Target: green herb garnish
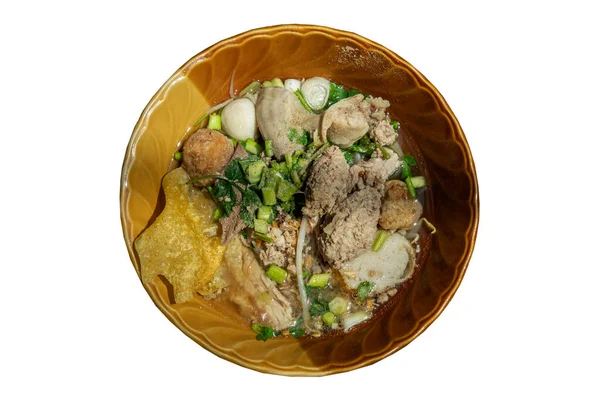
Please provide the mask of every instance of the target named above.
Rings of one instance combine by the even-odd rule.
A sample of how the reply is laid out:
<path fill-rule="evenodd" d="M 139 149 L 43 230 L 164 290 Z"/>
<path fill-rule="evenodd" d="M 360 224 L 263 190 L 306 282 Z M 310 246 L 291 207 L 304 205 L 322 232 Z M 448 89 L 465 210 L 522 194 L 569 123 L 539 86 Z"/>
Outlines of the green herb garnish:
<path fill-rule="evenodd" d="M 301 337 L 305 334 L 305 330 L 301 327 L 303 323 L 304 322 L 303 317 L 299 317 L 294 326 L 295 327 L 290 328 L 289 331 L 290 335 L 297 338 Z"/>
<path fill-rule="evenodd" d="M 295 128 L 290 128 L 288 134 L 288 139 L 293 143 L 301 145 L 306 145 L 309 143 L 310 135 L 308 131 L 304 130 L 302 132 L 298 132 Z"/>
<path fill-rule="evenodd" d="M 251 328 L 256 334 L 256 339 L 259 340 L 265 341 L 271 338 L 277 337 L 280 333 L 281 332 L 273 329 L 273 328 L 260 324 L 252 324 Z"/>
<path fill-rule="evenodd" d="M 314 317 L 329 311 L 329 309 L 328 302 L 324 300 L 320 299 L 313 299 L 312 302 L 310 309 L 310 313 L 312 317 Z"/>
<path fill-rule="evenodd" d="M 362 281 L 358 286 L 357 291 L 358 297 L 360 301 L 364 301 L 369 294 L 371 293 L 374 288 L 374 283 L 367 281 Z"/>

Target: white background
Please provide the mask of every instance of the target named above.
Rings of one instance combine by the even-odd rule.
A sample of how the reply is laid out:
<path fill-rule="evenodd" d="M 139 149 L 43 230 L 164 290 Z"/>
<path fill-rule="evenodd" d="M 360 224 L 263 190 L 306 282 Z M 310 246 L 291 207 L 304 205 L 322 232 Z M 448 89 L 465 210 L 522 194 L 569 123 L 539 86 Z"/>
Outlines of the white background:
<path fill-rule="evenodd" d="M 1 171 L 0 264 L 1 270 L 0 399 L 190 398 L 296 398 L 339 397 L 347 399 L 383 398 L 599 398 L 599 339 L 598 183 L 599 43 L 598 14 L 588 2 L 497 2 L 361 2 L 356 5 L 304 0 L 292 8 L 280 2 L 141 2 L 2 2 L 0 9 L 0 133 Z M 257 373 L 219 359 L 183 335 L 152 304 L 130 264 L 121 231 L 118 199 L 121 162 L 132 130 L 142 109 L 162 84 L 184 61 L 213 43 L 252 28 L 282 23 L 314 23 L 353 31 L 391 48 L 419 69 L 443 94 L 465 130 L 475 159 L 480 186 L 481 218 L 476 248 L 463 283 L 446 310 L 421 336 L 400 352 L 372 366 L 336 376 L 294 379 Z"/>

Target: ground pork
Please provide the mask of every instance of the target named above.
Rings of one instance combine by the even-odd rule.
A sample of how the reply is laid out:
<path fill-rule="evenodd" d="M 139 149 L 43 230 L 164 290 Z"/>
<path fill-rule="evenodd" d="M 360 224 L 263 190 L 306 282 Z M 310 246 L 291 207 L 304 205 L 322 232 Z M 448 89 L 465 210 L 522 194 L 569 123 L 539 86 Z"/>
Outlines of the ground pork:
<path fill-rule="evenodd" d="M 386 119 L 378 122 L 376 126 L 370 131 L 370 136 L 373 141 L 383 146 L 387 146 L 393 144 L 396 139 L 397 135 L 390 123 Z"/>

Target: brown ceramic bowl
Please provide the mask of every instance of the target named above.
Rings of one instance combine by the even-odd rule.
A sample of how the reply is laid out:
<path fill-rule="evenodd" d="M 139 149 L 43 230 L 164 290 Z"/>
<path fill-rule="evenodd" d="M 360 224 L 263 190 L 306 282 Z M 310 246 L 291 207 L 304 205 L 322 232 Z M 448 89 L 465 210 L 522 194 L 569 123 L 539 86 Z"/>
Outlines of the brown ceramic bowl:
<path fill-rule="evenodd" d="M 474 163 L 463 131 L 443 97 L 425 77 L 398 55 L 382 46 L 356 34 L 319 26 L 284 25 L 253 30 L 217 43 L 190 59 L 159 89 L 144 110 L 134 130 L 126 152 L 122 173 L 120 198 L 123 233 L 132 262 L 139 275 L 139 261 L 132 244 L 135 238 L 161 210 L 161 178 L 171 167 L 172 154 L 179 148 L 188 128 L 211 107 L 227 99 L 232 74 L 235 70 L 234 89 L 238 91 L 251 81 L 257 79 L 323 76 L 341 84 L 390 100 L 390 117 L 401 122 L 401 145 L 415 156 L 429 184 L 424 214 L 438 228 L 435 235 L 424 235 L 416 274 L 371 321 L 344 335 L 314 339 L 279 338 L 265 342 L 257 341 L 249 326 L 233 309 L 216 306 L 197 295 L 191 303 L 173 304 L 170 300 L 168 282 L 159 278 L 145 287 L 157 307 L 181 330 L 200 345 L 218 356 L 257 371 L 286 375 L 314 376 L 344 372 L 371 364 L 403 348 L 428 327 L 444 309 L 461 282 L 473 249 L 478 225 L 478 189 Z"/>

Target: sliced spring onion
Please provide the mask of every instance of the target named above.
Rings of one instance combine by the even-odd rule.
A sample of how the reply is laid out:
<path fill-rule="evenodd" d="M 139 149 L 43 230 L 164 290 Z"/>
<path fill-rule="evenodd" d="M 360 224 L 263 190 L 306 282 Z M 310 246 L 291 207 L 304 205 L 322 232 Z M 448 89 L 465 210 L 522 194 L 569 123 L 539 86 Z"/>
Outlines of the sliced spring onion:
<path fill-rule="evenodd" d="M 269 223 L 265 220 L 258 219 L 254 219 L 254 230 L 259 233 L 265 234 L 269 233 L 268 232 Z"/>
<path fill-rule="evenodd" d="M 346 312 L 348 308 L 349 303 L 348 300 L 342 297 L 336 297 L 330 301 L 329 304 L 329 309 L 336 315 L 340 315 Z"/>
<path fill-rule="evenodd" d="M 252 139 L 248 139 L 244 144 L 244 149 L 248 152 L 256 155 L 260 153 L 263 149 L 262 148 L 257 142 Z"/>
<path fill-rule="evenodd" d="M 212 113 L 214 114 L 210 114 L 209 119 L 208 125 L 207 127 L 208 129 L 221 130 L 222 125 L 221 122 L 221 116 L 216 113 Z"/>
<path fill-rule="evenodd" d="M 272 85 L 276 87 L 284 87 L 284 85 L 283 81 L 279 78 L 275 78 L 271 80 Z"/>
<path fill-rule="evenodd" d="M 372 246 L 372 250 L 375 251 L 379 251 L 383 246 L 387 240 L 390 236 L 389 232 L 388 232 L 384 230 L 380 230 L 377 234 L 376 238 Z"/>
<path fill-rule="evenodd" d="M 321 318 L 324 324 L 330 327 L 335 323 L 337 318 L 336 317 L 334 313 L 329 311 L 323 314 L 322 314 Z"/>
<path fill-rule="evenodd" d="M 370 318 L 372 316 L 371 315 L 364 311 L 358 311 L 353 313 L 346 315 L 343 319 L 342 323 L 345 330 L 348 330 L 358 324 Z"/>
<path fill-rule="evenodd" d="M 199 126 L 205 119 L 209 117 L 209 115 L 215 112 L 220 110 L 228 104 L 234 100 L 234 98 L 231 98 L 215 106 L 210 109 L 201 117 L 195 122 L 194 122 L 193 126 Z"/>
<path fill-rule="evenodd" d="M 315 274 L 311 276 L 308 282 L 308 286 L 313 287 L 323 288 L 324 287 L 328 284 L 331 274 L 329 273 L 323 273 L 321 274 Z"/>
<path fill-rule="evenodd" d="M 308 104 L 304 98 L 300 89 L 298 89 L 294 92 L 298 98 L 303 106 L 306 110 L 312 113 L 313 112 L 311 108 Z"/>
<path fill-rule="evenodd" d="M 267 165 L 261 160 L 254 162 L 247 167 L 246 172 L 246 177 L 250 183 L 256 183 L 260 182 L 263 172 Z"/>
<path fill-rule="evenodd" d="M 181 161 L 183 158 L 183 153 L 181 152 L 175 152 L 173 158 L 177 161 Z"/>
<path fill-rule="evenodd" d="M 248 93 L 252 94 L 257 92 L 261 87 L 261 83 L 257 81 L 253 81 L 248 85 L 239 93 L 239 97 L 241 97 Z"/>
<path fill-rule="evenodd" d="M 412 179 L 409 175 L 407 178 L 406 176 L 405 182 L 407 186 L 408 191 L 411 198 L 415 198 L 416 196 L 416 190 L 412 182 Z"/>
<path fill-rule="evenodd" d="M 272 218 L 273 214 L 273 211 L 272 207 L 263 205 L 264 206 L 259 206 L 257 214 L 257 218 L 260 220 L 263 220 L 268 222 Z"/>
<path fill-rule="evenodd" d="M 279 266 L 273 264 L 268 267 L 268 268 L 266 272 L 267 277 L 279 284 L 283 283 L 286 279 L 287 277 L 287 273 L 284 269 L 279 267 Z"/>
<path fill-rule="evenodd" d="M 424 177 L 422 176 L 415 176 L 411 178 L 412 183 L 415 189 L 416 188 L 426 187 L 426 182 Z"/>
<path fill-rule="evenodd" d="M 274 153 L 272 145 L 272 140 L 266 140 L 265 143 L 265 154 L 267 157 L 271 157 L 275 154 Z"/>
<path fill-rule="evenodd" d="M 262 84 L 262 87 L 269 87 L 274 86 L 272 82 L 267 80 L 268 81 L 264 81 Z"/>
<path fill-rule="evenodd" d="M 268 235 L 258 232 L 255 231 L 254 234 L 257 238 L 265 242 L 271 243 L 272 241 L 273 243 L 273 239 L 268 236 Z"/>
<path fill-rule="evenodd" d="M 286 79 L 284 83 L 284 87 L 292 91 L 293 92 L 300 89 L 302 84 L 302 83 L 300 80 L 296 79 Z"/>
<path fill-rule="evenodd" d="M 263 200 L 263 204 L 267 205 L 268 206 L 272 206 L 277 204 L 277 201 L 275 189 L 272 187 L 264 187 L 261 189 Z"/>
<path fill-rule="evenodd" d="M 298 171 L 292 170 L 291 175 L 293 181 L 297 186 L 301 186 L 302 185 L 302 181 L 301 181 L 299 176 L 297 172 Z"/>
<path fill-rule="evenodd" d="M 289 168 L 287 169 L 291 169 L 293 165 L 293 162 L 292 155 L 288 154 L 285 154 L 285 158 L 286 166 Z"/>
<path fill-rule="evenodd" d="M 212 219 L 216 221 L 217 220 L 218 220 L 223 216 L 224 212 L 223 208 L 221 206 L 217 206 L 213 212 L 212 215 Z"/>
<path fill-rule="evenodd" d="M 399 124 L 399 122 L 397 121 L 391 121 L 390 124 L 396 133 L 398 132 Z"/>
<path fill-rule="evenodd" d="M 292 197 L 297 191 L 297 186 L 292 183 L 283 179 L 279 183 L 276 194 L 277 198 L 282 201 L 285 202 L 289 201 Z"/>

